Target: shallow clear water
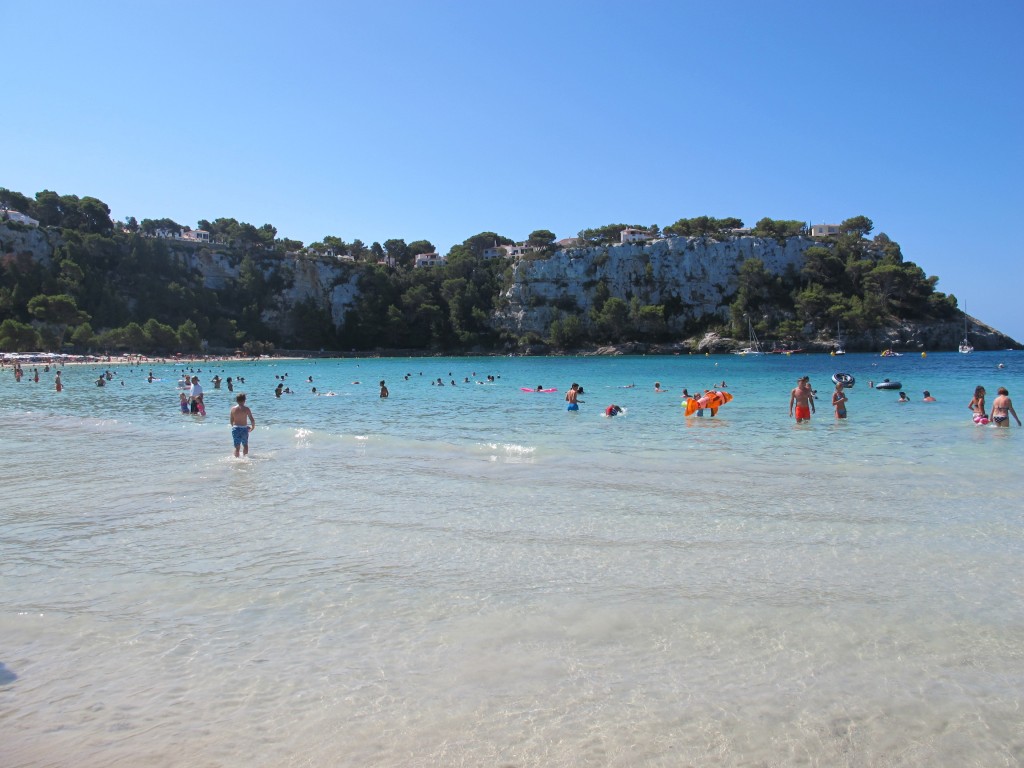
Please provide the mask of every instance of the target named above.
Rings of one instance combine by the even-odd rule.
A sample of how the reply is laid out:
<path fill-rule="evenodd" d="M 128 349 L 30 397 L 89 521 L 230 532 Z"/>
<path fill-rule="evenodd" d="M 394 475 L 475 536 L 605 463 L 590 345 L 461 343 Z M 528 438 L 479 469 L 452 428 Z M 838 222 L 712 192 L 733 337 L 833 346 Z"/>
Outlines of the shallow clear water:
<path fill-rule="evenodd" d="M 111 386 L 96 388 L 97 368 L 66 368 L 64 393 L 0 371 L 0 415 L 5 433 L 0 527 L 0 765 L 263 766 L 1016 765 L 1024 761 L 1024 603 L 1021 460 L 1024 432 L 973 426 L 966 407 L 975 385 L 1006 386 L 1024 407 L 1024 354 L 978 353 L 881 358 L 871 356 L 390 359 L 200 364 L 209 415 L 203 420 L 177 413 L 177 367 L 119 368 Z M 230 394 L 209 384 L 212 373 L 243 378 L 258 425 L 247 461 L 233 459 L 227 422 Z M 684 419 L 678 395 L 724 381 L 735 397 L 714 419 Z M 809 426 L 787 417 L 789 389 L 806 372 L 825 401 Z M 829 377 L 838 368 L 856 375 L 846 423 L 831 419 Z M 562 393 L 574 380 L 586 387 L 580 413 L 566 413 Z M 866 386 L 887 377 L 901 380 L 914 403 Z M 300 393 L 274 398 L 275 375 Z M 615 420 L 600 415 L 610 402 L 626 408 Z M 523 393 L 540 384 L 560 393 Z M 383 377 L 392 397 L 376 397 Z M 923 388 L 940 401 L 920 403 Z M 313 397 L 310 386 L 337 396 Z"/>

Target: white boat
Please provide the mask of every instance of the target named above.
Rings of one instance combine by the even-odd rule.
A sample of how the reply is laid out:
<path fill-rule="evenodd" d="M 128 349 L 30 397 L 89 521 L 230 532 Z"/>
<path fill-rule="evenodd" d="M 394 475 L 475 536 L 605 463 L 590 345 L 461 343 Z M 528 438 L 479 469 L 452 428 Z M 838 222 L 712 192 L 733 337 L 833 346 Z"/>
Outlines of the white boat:
<path fill-rule="evenodd" d="M 735 352 L 733 354 L 742 355 L 762 355 L 766 354 L 763 350 L 753 330 L 751 322 L 748 317 L 748 330 L 750 345 Z"/>
<path fill-rule="evenodd" d="M 968 354 L 973 352 L 974 348 L 969 341 L 967 331 L 967 317 L 965 312 L 964 323 L 964 331 L 965 329 L 964 337 L 959 346 L 959 353 L 964 354 Z"/>
<path fill-rule="evenodd" d="M 845 355 L 846 353 L 845 349 L 842 342 L 841 331 L 839 322 L 837 322 L 837 329 L 836 346 L 832 353 L 833 355 L 838 356 Z"/>

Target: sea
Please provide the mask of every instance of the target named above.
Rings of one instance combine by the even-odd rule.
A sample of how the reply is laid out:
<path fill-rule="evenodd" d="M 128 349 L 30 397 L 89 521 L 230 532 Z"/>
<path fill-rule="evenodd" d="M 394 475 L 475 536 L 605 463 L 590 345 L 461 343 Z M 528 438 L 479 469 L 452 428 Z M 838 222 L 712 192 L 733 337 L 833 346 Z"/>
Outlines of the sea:
<path fill-rule="evenodd" d="M 1018 766 L 1024 763 L 1024 431 L 974 424 L 967 406 L 976 386 L 1007 388 L 1024 416 L 1024 352 L 875 355 L 356 358 L 68 366 L 60 394 L 40 362 L 18 383 L 9 367 L 0 371 L 0 766 L 19 767 L 486 766 Z M 234 458 L 228 416 L 237 393 L 245 392 L 256 421 L 248 457 Z M 684 416 L 681 391 L 725 390 L 734 397 L 713 416 Z M 798 424 L 788 414 L 790 390 L 806 374 L 819 397 L 812 421 Z M 207 416 L 180 413 L 178 381 L 184 371 L 200 377 Z M 854 376 L 845 422 L 831 414 L 832 375 Z M 574 381 L 583 387 L 579 412 L 567 412 L 563 394 Z M 910 402 L 870 384 L 899 381 Z"/>

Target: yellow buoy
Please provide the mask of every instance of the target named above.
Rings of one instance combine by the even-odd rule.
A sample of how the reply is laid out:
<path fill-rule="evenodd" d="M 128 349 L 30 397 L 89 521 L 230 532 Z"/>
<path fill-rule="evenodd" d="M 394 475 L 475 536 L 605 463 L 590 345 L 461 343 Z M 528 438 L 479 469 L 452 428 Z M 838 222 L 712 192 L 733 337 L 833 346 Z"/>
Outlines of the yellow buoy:
<path fill-rule="evenodd" d="M 921 355 L 922 358 L 926 358 L 927 357 L 927 353 L 926 352 L 922 352 Z"/>

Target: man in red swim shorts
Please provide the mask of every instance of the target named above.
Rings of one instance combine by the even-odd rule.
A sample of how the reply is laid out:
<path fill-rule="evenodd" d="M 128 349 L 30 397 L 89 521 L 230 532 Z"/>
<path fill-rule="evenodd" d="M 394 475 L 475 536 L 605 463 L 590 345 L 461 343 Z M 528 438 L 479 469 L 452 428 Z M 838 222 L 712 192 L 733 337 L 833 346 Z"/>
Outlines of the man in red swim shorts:
<path fill-rule="evenodd" d="M 789 416 L 795 416 L 796 422 L 809 421 L 813 412 L 815 411 L 813 392 L 807 375 L 798 380 L 797 385 L 791 392 L 791 397 L 789 407 Z"/>

